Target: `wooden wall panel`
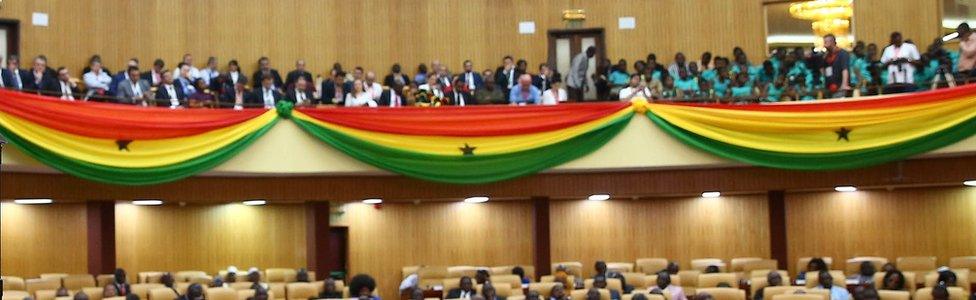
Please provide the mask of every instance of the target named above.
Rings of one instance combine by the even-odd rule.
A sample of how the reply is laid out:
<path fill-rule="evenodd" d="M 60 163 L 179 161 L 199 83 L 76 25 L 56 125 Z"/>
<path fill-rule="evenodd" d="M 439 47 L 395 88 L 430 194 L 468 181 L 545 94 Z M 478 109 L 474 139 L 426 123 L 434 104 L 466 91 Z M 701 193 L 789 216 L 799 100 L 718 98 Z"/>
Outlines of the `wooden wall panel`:
<path fill-rule="evenodd" d="M 949 257 L 974 255 L 976 251 L 976 201 L 976 188 L 929 188 L 861 191 L 852 193 L 822 192 L 816 193 L 787 193 L 786 200 L 788 247 L 791 271 L 795 272 L 797 258 L 807 256 L 831 256 L 836 261 L 856 256 L 881 256 L 893 260 L 900 256 L 937 256 L 940 264 L 947 264 Z"/>
<path fill-rule="evenodd" d="M 919 51 L 924 51 L 930 45 L 934 38 L 939 37 L 941 22 L 941 5 L 936 1 L 900 0 L 858 0 L 853 3 L 855 11 L 853 26 L 856 39 L 865 41 L 867 43 L 876 43 L 879 47 L 879 58 L 881 49 L 889 44 L 890 32 L 900 31 L 905 39 L 911 39 L 918 45 Z"/>
<path fill-rule="evenodd" d="M 86 210 L 85 204 L 61 204 L 32 206 L 15 204 L 3 201 L 0 205 L 0 243 L 2 247 L 0 254 L 0 264 L 4 275 L 28 277 L 36 277 L 42 273 L 63 273 L 82 274 L 87 273 L 87 251 Z"/>
<path fill-rule="evenodd" d="M 349 226 L 349 262 L 352 275 L 359 273 L 368 273 L 376 278 L 381 297 L 388 299 L 398 298 L 397 290 L 401 277 L 401 267 L 412 265 L 474 265 L 493 266 L 517 264 L 532 265 L 532 203 L 528 201 L 509 201 L 481 204 L 468 204 L 459 202 L 410 204 L 405 203 L 383 204 L 381 209 L 376 209 L 371 205 L 352 203 L 343 206 L 344 214 L 334 222 L 333 226 Z"/>
<path fill-rule="evenodd" d="M 614 200 L 602 202 L 586 201 L 553 201 L 550 207 L 552 262 L 581 261 L 584 266 L 584 276 L 592 276 L 595 260 L 632 262 L 641 257 L 665 257 L 678 262 L 682 268 L 688 268 L 691 259 L 714 257 L 728 260 L 735 257 L 770 257 L 768 221 L 766 194 L 742 196 L 725 196 L 715 199 L 691 198 L 680 198 L 641 200 Z"/>
<path fill-rule="evenodd" d="M 127 270 L 132 274 L 142 271 L 162 271 L 201 270 L 211 274 L 230 265 L 245 269 L 253 266 L 262 269 L 273 267 L 297 268 L 306 266 L 306 235 L 305 212 L 303 205 L 272 205 L 253 207 L 236 204 L 212 205 L 190 205 L 184 206 L 170 205 L 150 207 L 116 203 L 116 248 L 118 266 Z"/>
<path fill-rule="evenodd" d="M 274 66 L 283 72 L 291 70 L 296 59 L 304 57 L 313 73 L 325 73 L 336 60 L 349 69 L 359 64 L 384 76 L 393 62 L 400 62 L 411 75 L 419 63 L 439 59 L 457 72 L 463 59 L 474 59 L 477 69 L 494 68 L 506 54 L 527 59 L 532 70 L 547 57 L 547 29 L 564 27 L 560 11 L 572 8 L 587 9 L 586 27 L 606 27 L 608 52 L 610 58 L 642 59 L 650 52 L 656 52 L 663 61 L 669 61 L 677 50 L 696 58 L 704 50 L 728 55 L 734 45 L 740 45 L 754 58 L 761 55 L 764 48 L 761 2 L 757 0 L 720 1 L 701 0 L 673 1 L 622 0 L 618 1 L 574 0 L 466 0 L 268 1 L 254 0 L 162 1 L 93 0 L 89 1 L 50 0 L 46 1 L 6 1 L 0 11 L 0 17 L 20 19 L 22 23 L 22 55 L 46 54 L 54 64 L 80 70 L 91 54 L 100 53 L 109 67 L 116 71 L 130 57 L 140 57 L 143 66 L 149 66 L 154 58 L 163 58 L 172 69 L 184 53 L 194 53 L 197 66 L 204 64 L 207 56 L 218 56 L 223 67 L 230 58 L 238 58 L 248 75 L 255 70 L 257 57 L 268 55 Z M 49 27 L 30 26 L 31 12 L 48 12 L 51 21 Z M 617 30 L 617 17 L 635 16 L 638 28 L 632 30 Z M 535 21 L 537 32 L 531 35 L 517 34 L 519 21 Z"/>

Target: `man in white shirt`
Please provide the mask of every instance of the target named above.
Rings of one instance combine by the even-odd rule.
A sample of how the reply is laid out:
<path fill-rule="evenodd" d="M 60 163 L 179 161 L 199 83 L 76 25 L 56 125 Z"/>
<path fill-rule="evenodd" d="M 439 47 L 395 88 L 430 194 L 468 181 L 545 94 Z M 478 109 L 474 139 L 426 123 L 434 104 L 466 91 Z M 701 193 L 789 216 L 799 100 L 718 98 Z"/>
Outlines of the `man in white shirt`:
<path fill-rule="evenodd" d="M 376 82 L 376 75 L 372 70 L 366 73 L 364 84 L 366 91 L 374 101 L 379 99 L 382 94 L 382 85 Z"/>
<path fill-rule="evenodd" d="M 156 59 L 154 62 L 152 67 L 149 72 L 143 74 L 143 79 L 150 83 L 152 87 L 160 85 L 162 81 L 162 77 L 163 69 L 165 65 L 164 61 L 161 59 Z"/>
<path fill-rule="evenodd" d="M 567 101 L 567 94 L 566 90 L 561 87 L 562 85 L 561 79 L 557 76 L 552 78 L 551 78 L 548 84 L 550 88 L 543 93 L 542 97 L 541 104 L 546 105 L 556 105 L 562 102 Z"/>
<path fill-rule="evenodd" d="M 200 70 L 200 76 L 209 87 L 212 81 L 218 77 L 219 77 L 220 73 L 217 66 L 218 62 L 216 57 L 208 57 L 207 66 L 202 70 Z"/>
<path fill-rule="evenodd" d="M 589 88 L 586 79 L 589 63 L 589 59 L 595 56 L 596 52 L 596 47 L 591 46 L 584 52 L 580 53 L 574 57 L 571 61 L 570 71 L 567 75 L 566 83 L 569 88 L 569 97 L 575 101 L 582 101 L 585 93 Z"/>
<path fill-rule="evenodd" d="M 885 48 L 880 60 L 887 68 L 887 84 L 914 84 L 915 62 L 920 59 L 920 55 L 915 44 L 903 43 L 902 36 L 898 31 L 891 34 L 891 45 Z"/>
<path fill-rule="evenodd" d="M 463 82 L 467 86 L 470 93 L 474 93 L 477 89 L 483 87 L 483 79 L 479 73 L 473 70 L 473 64 L 471 60 L 466 60 L 463 64 L 464 69 L 464 73 L 460 75 Z"/>
<path fill-rule="evenodd" d="M 444 96 L 443 92 L 439 84 L 440 80 L 436 74 L 433 74 L 427 77 L 427 83 L 422 85 L 418 86 L 418 90 L 431 91 L 436 97 L 443 98 Z"/>
<path fill-rule="evenodd" d="M 76 100 L 74 94 L 78 93 L 78 88 L 76 83 L 71 82 L 69 72 L 65 67 L 62 67 L 57 70 L 58 86 L 59 89 L 58 94 L 60 99 L 65 100 Z"/>
<path fill-rule="evenodd" d="M 274 108 L 277 101 L 281 100 L 282 96 L 275 88 L 274 79 L 269 75 L 265 75 L 265 77 L 261 78 L 261 87 L 253 89 L 249 103 L 263 105 L 263 107 L 267 109 Z"/>
<path fill-rule="evenodd" d="M 165 106 L 173 109 L 181 107 L 180 100 L 186 100 L 188 96 L 183 93 L 183 89 L 179 87 L 179 83 L 175 82 L 171 73 L 163 73 L 162 80 L 153 99 L 156 99 L 157 106 Z"/>
<path fill-rule="evenodd" d="M 117 90 L 117 96 L 121 102 L 146 106 L 147 104 L 146 100 L 148 100 L 149 84 L 146 80 L 142 80 L 140 74 L 138 67 L 130 67 L 127 71 L 128 79 L 119 83 Z"/>
<path fill-rule="evenodd" d="M 189 66 L 189 77 L 187 78 L 190 82 L 194 82 L 197 79 L 201 78 L 200 70 L 193 66 L 193 58 L 191 54 L 188 53 L 183 56 L 182 62 Z M 174 78 L 178 78 L 181 77 L 180 71 L 181 72 L 180 68 L 174 69 Z"/>
<path fill-rule="evenodd" d="M 83 80 L 85 84 L 89 91 L 96 92 L 100 91 L 101 94 L 109 90 L 109 86 L 112 81 L 112 77 L 103 71 L 101 61 L 95 61 L 91 63 L 91 70 L 83 75 Z"/>
<path fill-rule="evenodd" d="M 639 98 L 650 99 L 652 95 L 650 89 L 647 88 L 645 83 L 641 79 L 640 74 L 634 72 L 630 77 L 628 86 L 620 90 L 619 95 L 619 100 L 624 101 L 629 101 L 635 98 Z"/>

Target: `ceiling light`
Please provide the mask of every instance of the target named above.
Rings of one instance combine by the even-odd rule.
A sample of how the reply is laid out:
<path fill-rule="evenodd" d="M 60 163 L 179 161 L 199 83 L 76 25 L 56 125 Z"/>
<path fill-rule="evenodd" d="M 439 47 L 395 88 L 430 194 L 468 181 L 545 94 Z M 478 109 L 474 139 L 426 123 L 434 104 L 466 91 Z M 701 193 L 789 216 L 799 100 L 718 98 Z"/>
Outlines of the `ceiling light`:
<path fill-rule="evenodd" d="M 964 181 L 963 183 L 965 186 L 976 187 L 976 180 L 966 180 L 968 181 Z"/>
<path fill-rule="evenodd" d="M 368 204 L 379 204 L 383 203 L 383 200 L 379 198 L 369 198 L 371 199 L 366 199 L 362 200 L 363 203 Z"/>
<path fill-rule="evenodd" d="M 160 200 L 135 200 L 131 202 L 133 205 L 148 206 L 153 206 L 162 205 L 164 201 Z"/>
<path fill-rule="evenodd" d="M 718 191 L 706 191 L 701 194 L 701 197 L 706 198 L 717 198 L 721 196 L 721 193 Z"/>
<path fill-rule="evenodd" d="M 245 201 L 242 201 L 243 205 L 252 206 L 259 206 L 264 205 L 268 202 L 265 200 L 249 200 Z"/>
<path fill-rule="evenodd" d="M 481 203 L 489 201 L 489 197 L 483 196 L 474 196 L 476 197 L 471 197 L 464 199 L 464 202 L 467 203 Z"/>
<path fill-rule="evenodd" d="M 855 192 L 858 190 L 855 186 L 845 185 L 843 186 L 838 186 L 833 189 L 838 192 Z"/>
<path fill-rule="evenodd" d="M 49 204 L 53 203 L 53 199 L 16 199 L 15 198 L 14 203 L 19 204 L 29 205 L 40 204 Z"/>
<path fill-rule="evenodd" d="M 588 198 L 588 200 L 593 201 L 603 201 L 608 200 L 610 199 L 610 195 L 606 194 L 593 194 L 595 195 L 590 195 Z"/>

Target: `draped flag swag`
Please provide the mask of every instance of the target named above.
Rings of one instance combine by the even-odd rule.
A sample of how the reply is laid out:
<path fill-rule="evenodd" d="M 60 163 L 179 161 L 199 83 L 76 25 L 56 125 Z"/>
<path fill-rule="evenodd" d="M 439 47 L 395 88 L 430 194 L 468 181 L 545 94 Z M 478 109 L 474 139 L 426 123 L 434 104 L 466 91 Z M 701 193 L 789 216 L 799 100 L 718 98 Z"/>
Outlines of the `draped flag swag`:
<path fill-rule="evenodd" d="M 472 184 L 494 182 L 536 173 L 586 155 L 602 147 L 626 127 L 635 112 L 644 114 L 658 127 L 680 141 L 714 155 L 754 165 L 795 170 L 831 170 L 857 168 L 902 159 L 944 147 L 976 134 L 976 85 L 917 93 L 827 101 L 743 105 L 652 103 L 644 101 L 518 107 L 504 106 L 376 108 L 294 109 L 285 101 L 275 110 L 255 109 L 227 110 L 144 108 L 125 105 L 63 101 L 52 98 L 0 90 L 0 134 L 29 156 L 56 169 L 89 180 L 121 185 L 143 185 L 174 181 L 209 170 L 236 155 L 269 130 L 280 117 L 289 118 L 314 137 L 356 159 L 393 172 L 420 179 L 457 184 Z"/>

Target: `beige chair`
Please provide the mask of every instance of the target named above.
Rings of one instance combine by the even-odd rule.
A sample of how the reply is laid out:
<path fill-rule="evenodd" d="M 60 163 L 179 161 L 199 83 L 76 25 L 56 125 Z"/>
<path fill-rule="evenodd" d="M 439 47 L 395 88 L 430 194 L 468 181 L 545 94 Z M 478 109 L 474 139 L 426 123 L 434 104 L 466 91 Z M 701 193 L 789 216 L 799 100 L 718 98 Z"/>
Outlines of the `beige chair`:
<path fill-rule="evenodd" d="M 4 289 L 3 296 L 4 299 L 9 299 L 7 298 L 18 300 L 22 300 L 27 297 L 30 297 L 31 295 L 25 291 L 21 290 L 8 290 Z M 8 277 L 4 277 L 4 283 L 6 283 L 6 278 Z"/>
<path fill-rule="evenodd" d="M 516 295 L 515 290 L 508 285 L 495 285 L 494 287 L 497 296 L 504 298 L 510 297 Z M 482 294 L 483 285 L 476 285 L 476 293 L 480 295 Z M 517 295 L 522 295 L 521 288 L 518 288 L 519 291 Z"/>
<path fill-rule="evenodd" d="M 627 284 L 632 286 L 636 289 L 642 289 L 648 287 L 650 283 L 646 279 L 647 276 L 645 274 L 636 272 L 624 272 L 620 275 L 624 277 Z"/>
<path fill-rule="evenodd" d="M 661 295 L 644 293 L 644 291 L 639 292 L 641 293 L 649 300 L 665 300 L 665 297 Z M 635 295 L 639 293 L 636 291 L 630 294 L 626 294 L 621 296 L 621 300 L 632 300 L 634 295 Z M 513 300 L 510 298 L 506 300 Z"/>
<path fill-rule="evenodd" d="M 277 297 L 273 299 L 279 299 L 284 300 L 286 296 L 286 284 L 284 283 L 270 283 L 268 284 L 269 288 L 269 291 L 274 293 L 275 297 Z"/>
<path fill-rule="evenodd" d="M 778 269 L 778 261 L 773 259 L 761 259 L 763 260 L 752 261 L 748 261 L 741 264 L 741 271 L 745 274 L 749 274 L 753 271 L 758 270 L 774 270 Z"/>
<path fill-rule="evenodd" d="M 104 298 L 101 300 L 126 300 L 126 297 L 124 296 L 115 296 L 117 297 L 112 297 Z"/>
<path fill-rule="evenodd" d="M 452 278 L 457 277 L 463 277 L 465 276 L 474 278 L 479 268 L 474 266 L 449 266 L 448 269 L 448 276 Z"/>
<path fill-rule="evenodd" d="M 450 290 L 461 287 L 460 286 L 460 279 L 462 278 L 450 278 L 446 279 L 443 279 L 442 283 L 438 284 L 442 286 L 442 292 L 443 296 L 441 297 L 446 297 L 446 296 Z M 472 278 L 472 283 L 474 283 L 474 281 Z"/>
<path fill-rule="evenodd" d="M 540 278 L 540 282 L 547 283 L 551 282 L 555 282 L 555 276 L 551 275 L 545 275 Z M 573 284 L 575 281 L 576 276 L 570 275 L 566 278 L 569 283 L 569 284 Z"/>
<path fill-rule="evenodd" d="M 638 258 L 636 261 L 636 271 L 639 272 L 650 275 L 650 274 L 654 274 L 666 268 L 668 263 L 668 260 L 664 258 Z"/>
<path fill-rule="evenodd" d="M 586 295 L 588 291 L 588 289 L 581 289 L 579 290 L 572 290 L 569 295 L 570 295 L 570 299 L 587 299 Z M 599 289 L 601 300 L 610 300 L 610 294 L 609 290 L 605 289 Z"/>
<path fill-rule="evenodd" d="M 614 278 L 607 278 L 607 289 L 619 291 L 617 292 L 621 294 L 624 292 L 621 280 Z M 584 289 L 589 289 L 593 287 L 594 279 L 584 279 Z"/>
<path fill-rule="evenodd" d="M 702 288 L 709 288 L 718 287 L 719 284 L 724 282 L 730 285 L 728 286 L 738 288 L 738 283 L 736 274 L 732 273 L 712 273 L 710 274 L 700 274 L 697 281 L 697 287 Z"/>
<path fill-rule="evenodd" d="M 707 267 L 712 266 L 717 266 L 721 272 L 727 272 L 728 270 L 727 266 L 721 259 L 715 258 L 701 258 L 699 259 L 695 259 L 691 260 L 691 269 L 700 271 L 704 272 Z"/>
<path fill-rule="evenodd" d="M 2 287 L 4 291 L 26 291 L 26 287 L 24 279 L 20 277 L 10 276 L 0 276 L 0 279 L 2 279 L 3 283 Z"/>
<path fill-rule="evenodd" d="M 314 297 L 318 295 L 317 288 L 311 283 L 297 282 L 294 282 L 286 284 L 286 292 L 285 290 L 287 300 L 305 300 L 309 298 Z"/>
<path fill-rule="evenodd" d="M 882 290 L 878 290 L 879 300 L 910 300 L 912 294 L 910 292 L 906 291 Z"/>
<path fill-rule="evenodd" d="M 916 273 L 910 272 L 901 272 L 904 276 L 905 283 L 905 290 L 911 295 L 915 294 L 916 288 L 916 284 L 912 283 L 917 281 L 916 278 L 917 278 Z M 873 276 L 875 286 L 879 289 L 884 286 L 884 280 L 885 272 L 876 272 Z"/>
<path fill-rule="evenodd" d="M 761 276 L 757 277 L 752 277 L 750 280 L 750 295 L 755 295 L 758 290 L 768 286 L 767 276 Z M 789 285 L 791 281 L 789 276 L 785 274 L 787 271 L 779 271 L 782 278 L 782 284 Z"/>
<path fill-rule="evenodd" d="M 820 295 L 822 299 L 823 300 L 830 300 L 830 290 L 826 289 L 812 288 L 814 289 L 805 289 L 805 292 L 809 294 L 813 294 Z M 848 299 L 852 299 L 854 297 L 850 296 L 852 297 Z"/>
<path fill-rule="evenodd" d="M 950 258 L 948 266 L 953 269 L 968 269 L 972 272 L 976 272 L 976 256 L 963 256 L 961 257 L 954 257 Z"/>
<path fill-rule="evenodd" d="M 238 300 L 238 295 L 237 291 L 229 288 L 221 287 L 216 288 L 210 288 L 205 290 L 205 296 L 207 300 Z"/>
<path fill-rule="evenodd" d="M 607 269 L 611 271 L 615 271 L 620 273 L 627 272 L 633 272 L 634 268 L 634 263 L 622 262 L 607 262 Z"/>
<path fill-rule="evenodd" d="M 819 272 L 807 272 L 805 275 L 805 281 L 806 279 L 805 287 L 812 288 L 818 286 L 819 282 Z M 843 272 L 835 270 L 828 271 L 833 279 L 833 284 L 839 286 L 844 287 L 846 278 Z"/>
<path fill-rule="evenodd" d="M 152 289 L 161 288 L 165 288 L 164 284 L 154 283 L 143 283 L 139 284 L 130 284 L 132 294 L 138 295 L 141 299 L 145 299 L 148 297 L 149 293 Z"/>
<path fill-rule="evenodd" d="M 712 295 L 713 299 L 718 300 L 746 300 L 746 296 L 745 291 L 737 288 L 700 288 L 696 290 L 698 295 L 705 293 Z"/>
<path fill-rule="evenodd" d="M 62 278 L 69 276 L 69 274 L 65 273 L 42 273 L 44 274 L 40 274 L 39 278 L 42 279 L 56 279 L 60 280 Z"/>
<path fill-rule="evenodd" d="M 796 266 L 797 267 L 795 268 L 801 272 L 807 272 L 807 266 L 809 263 L 814 257 L 802 257 L 800 258 L 799 258 Z M 826 264 L 828 268 L 829 269 L 833 269 L 832 258 L 830 257 L 820 257 Z"/>
<path fill-rule="evenodd" d="M 180 271 L 173 274 L 175 282 L 189 282 L 191 278 L 200 277 L 207 277 L 208 275 L 203 271 L 197 271 L 193 270 L 191 271 Z"/>
<path fill-rule="evenodd" d="M 174 290 L 169 288 L 164 287 L 162 288 L 155 288 L 149 291 L 149 295 L 148 300 L 175 300 L 178 296 Z"/>
<path fill-rule="evenodd" d="M 964 300 L 968 297 L 968 293 L 960 287 L 948 287 L 949 297 L 950 300 Z M 927 287 L 925 288 L 918 289 L 914 295 L 913 300 L 932 300 L 932 287 Z"/>
<path fill-rule="evenodd" d="M 757 257 L 743 257 L 741 258 L 732 258 L 729 263 L 730 265 L 730 272 L 745 272 L 744 267 L 745 263 L 762 261 L 764 259 Z"/>
<path fill-rule="evenodd" d="M 96 280 L 97 286 L 102 287 L 103 287 L 114 282 L 114 275 L 112 274 L 101 274 L 97 276 L 96 275 Z"/>
<path fill-rule="evenodd" d="M 56 290 L 39 290 L 34 293 L 34 300 L 55 300 L 56 298 Z"/>
<path fill-rule="evenodd" d="M 677 285 L 684 287 L 698 287 L 698 278 L 702 272 L 698 270 L 683 270 L 678 272 L 677 276 L 671 275 L 672 284 Z M 674 281 L 676 277 L 680 279 L 678 284 Z M 656 275 L 655 278 L 656 281 Z"/>
<path fill-rule="evenodd" d="M 822 297 L 820 295 L 812 294 L 781 294 L 777 295 L 771 296 L 771 300 L 822 300 Z"/>
<path fill-rule="evenodd" d="M 898 257 L 896 260 L 896 265 L 897 269 L 904 272 L 905 271 L 913 272 L 923 274 L 936 269 L 937 267 L 937 258 L 933 256 L 912 256 L 910 257 Z"/>
<path fill-rule="evenodd" d="M 211 276 L 196 276 L 194 277 L 190 277 L 187 282 L 191 283 L 195 283 L 207 286 L 214 280 Z"/>
<path fill-rule="evenodd" d="M 145 272 L 137 272 L 137 283 L 160 283 L 160 279 L 162 275 L 166 273 L 161 271 L 149 271 Z M 113 282 L 114 280 L 114 275 L 111 275 Z"/>
<path fill-rule="evenodd" d="M 71 291 L 79 291 L 85 287 L 97 287 L 95 279 L 92 275 L 86 274 L 79 274 L 77 275 L 70 275 L 62 278 L 62 282 L 65 288 Z"/>
<path fill-rule="evenodd" d="M 956 274 L 957 280 L 957 286 L 963 288 L 966 292 L 970 292 L 971 284 L 969 277 L 970 271 L 966 269 L 951 269 Z M 924 278 L 924 287 L 934 287 L 938 278 L 938 273 L 934 272 L 927 273 Z"/>
<path fill-rule="evenodd" d="M 515 267 L 513 264 L 508 266 L 500 266 L 492 267 L 488 270 L 492 276 L 493 281 L 496 275 L 513 275 L 512 271 Z M 535 271 L 534 266 L 520 265 L 524 272 L 526 277 L 529 278 L 530 282 L 535 282 Z"/>
<path fill-rule="evenodd" d="M 671 275 L 671 284 L 675 286 L 688 287 L 692 287 L 689 285 L 684 285 L 680 276 L 676 275 Z M 657 283 L 657 275 L 646 275 L 645 280 L 648 288 L 655 286 Z M 694 281 L 697 286 L 697 276 Z M 688 295 L 688 293 L 685 294 Z"/>
<path fill-rule="evenodd" d="M 766 287 L 764 291 L 764 298 L 771 298 L 776 295 L 787 294 L 793 294 L 800 290 L 804 291 L 808 290 L 806 288 L 799 286 L 772 286 L 770 287 Z"/>
<path fill-rule="evenodd" d="M 446 266 L 424 266 L 417 271 L 420 282 L 420 286 L 425 286 L 423 287 L 440 285 L 444 279 L 449 277 L 448 275 L 448 271 Z"/>
<path fill-rule="evenodd" d="M 267 275 L 265 280 L 268 282 L 283 282 L 288 283 L 297 281 L 297 270 L 293 269 L 285 268 L 270 268 L 265 271 Z"/>
<path fill-rule="evenodd" d="M 350 298 L 350 295 L 349 286 L 347 286 L 343 288 L 342 293 L 344 299 L 346 299 Z M 376 290 L 374 290 L 372 294 L 374 296 L 378 296 L 378 289 Z"/>
<path fill-rule="evenodd" d="M 514 290 L 516 289 L 520 292 L 516 294 L 521 294 L 521 279 L 518 275 L 506 274 L 504 275 L 495 275 L 491 276 L 491 281 L 495 284 L 496 288 L 501 285 L 505 285 Z"/>
<path fill-rule="evenodd" d="M 177 293 L 182 294 L 180 295 L 185 294 L 188 289 L 189 285 L 191 285 L 191 283 L 183 282 L 175 282 L 174 285 L 174 289 L 176 289 Z"/>
<path fill-rule="evenodd" d="M 57 290 L 61 285 L 60 279 L 30 279 L 26 280 L 25 284 L 25 288 L 28 293 L 32 295 L 35 295 L 37 291 L 44 290 Z"/>
<path fill-rule="evenodd" d="M 882 257 L 873 257 L 866 256 L 862 257 L 855 257 L 847 260 L 845 266 L 845 274 L 856 274 L 860 271 L 860 266 L 864 261 L 868 261 L 872 263 L 876 270 L 881 270 L 884 264 L 886 264 L 890 261 L 886 258 Z"/>
<path fill-rule="evenodd" d="M 762 269 L 760 270 L 754 270 L 750 272 L 748 277 L 752 279 L 759 278 L 766 278 L 771 270 L 767 269 Z M 776 270 L 784 279 L 784 284 L 790 282 L 785 280 L 790 277 L 788 271 L 784 270 Z"/>
<path fill-rule="evenodd" d="M 245 290 L 239 290 L 237 291 L 238 299 L 236 300 L 246 300 L 254 296 L 255 292 L 255 290 L 249 289 Z M 276 299 L 274 293 L 269 291 L 268 294 L 268 299 Z"/>
<path fill-rule="evenodd" d="M 534 291 L 540 294 L 540 298 L 544 299 L 548 299 L 550 297 L 551 289 L 555 286 L 561 284 L 554 282 L 541 282 L 537 283 L 530 283 L 528 287 L 528 291 Z"/>
<path fill-rule="evenodd" d="M 250 289 L 253 284 L 254 283 L 248 282 L 235 282 L 227 284 L 227 288 L 228 287 L 235 290 L 241 290 Z"/>
<path fill-rule="evenodd" d="M 89 300 L 102 300 L 103 296 L 104 288 L 100 287 L 86 287 L 81 289 L 81 291 L 85 293 L 88 297 Z"/>
<path fill-rule="evenodd" d="M 582 277 L 582 262 L 559 262 L 551 264 L 551 270 L 550 274 L 555 274 L 557 267 L 561 265 L 567 267 L 567 273 L 578 277 Z"/>

